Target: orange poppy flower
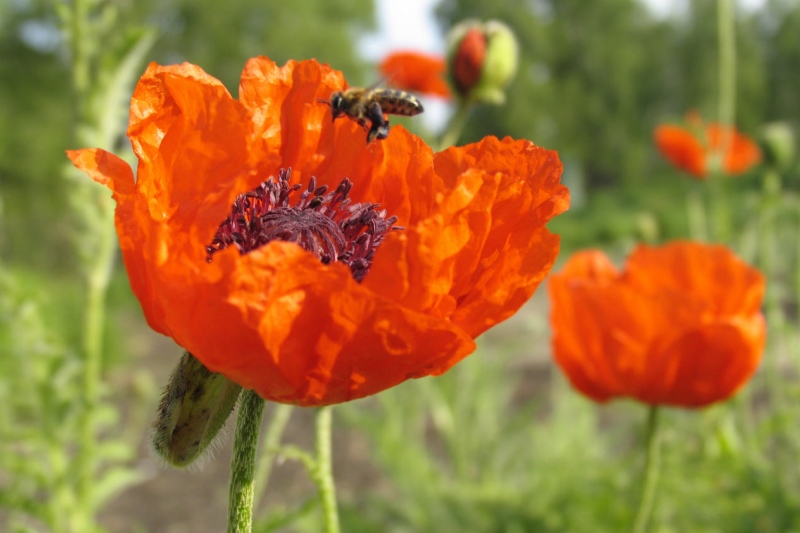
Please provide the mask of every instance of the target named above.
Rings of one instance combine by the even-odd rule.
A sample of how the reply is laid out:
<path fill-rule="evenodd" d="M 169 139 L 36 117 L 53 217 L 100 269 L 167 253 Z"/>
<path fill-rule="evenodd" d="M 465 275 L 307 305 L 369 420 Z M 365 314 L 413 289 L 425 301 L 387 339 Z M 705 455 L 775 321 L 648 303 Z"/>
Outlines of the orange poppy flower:
<path fill-rule="evenodd" d="M 437 153 L 401 127 L 394 127 L 386 140 L 365 145 L 363 130 L 352 120 L 331 121 L 330 108 L 317 102 L 346 85 L 341 73 L 314 61 L 290 62 L 282 68 L 263 57 L 249 60 L 241 77 L 238 101 L 219 82 L 194 65 L 149 66 L 133 94 L 128 133 L 138 160 L 137 178 L 125 161 L 100 149 L 70 151 L 70 159 L 94 179 L 110 188 L 117 203 L 116 226 L 128 277 L 151 328 L 171 337 L 209 368 L 270 400 L 307 406 L 337 403 L 374 394 L 410 378 L 443 373 L 475 349 L 474 338 L 513 314 L 531 295 L 553 264 L 560 242 L 544 225 L 568 207 L 568 191 L 559 181 L 562 168 L 557 155 L 523 140 L 487 138 L 478 143 Z"/>
<path fill-rule="evenodd" d="M 451 96 L 448 84 L 444 78 L 446 67 L 444 58 L 412 51 L 399 51 L 389 55 L 380 63 L 380 70 L 389 85 L 403 90 L 447 98 Z"/>
<path fill-rule="evenodd" d="M 697 114 L 692 114 L 687 117 L 688 128 L 674 125 L 661 125 L 655 129 L 655 140 L 658 148 L 664 157 L 677 167 L 699 178 L 705 178 L 709 171 L 709 158 L 714 156 L 728 136 L 728 145 L 723 158 L 722 167 L 725 173 L 731 175 L 746 172 L 761 160 L 761 151 L 756 143 L 735 129 L 715 123 L 704 124 Z"/>
<path fill-rule="evenodd" d="M 554 357 L 574 387 L 594 401 L 604 402 L 617 397 L 630 397 L 647 404 L 699 407 L 730 397 L 749 379 L 759 365 L 765 343 L 766 327 L 760 308 L 765 286 L 764 276 L 736 258 L 727 248 L 690 242 L 676 242 L 660 247 L 639 246 L 631 255 L 623 272 L 618 271 L 602 252 L 594 250 L 578 253 L 569 260 L 561 272 L 552 276 L 549 283 Z"/>

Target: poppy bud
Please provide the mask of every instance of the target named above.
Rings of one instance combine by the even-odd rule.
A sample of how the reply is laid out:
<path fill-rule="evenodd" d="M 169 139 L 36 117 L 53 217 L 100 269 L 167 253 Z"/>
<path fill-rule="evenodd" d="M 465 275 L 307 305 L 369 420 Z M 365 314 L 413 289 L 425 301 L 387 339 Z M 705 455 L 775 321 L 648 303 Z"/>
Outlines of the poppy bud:
<path fill-rule="evenodd" d="M 451 80 L 456 92 L 464 98 L 469 98 L 477 102 L 500 104 L 505 101 L 504 91 L 516 72 L 518 61 L 518 47 L 515 36 L 509 27 L 498 21 L 491 20 L 484 23 L 471 20 L 454 26 L 448 34 L 448 61 Z"/>
<path fill-rule="evenodd" d="M 466 30 L 459 42 L 456 54 L 451 59 L 451 74 L 452 80 L 459 94 L 466 95 L 479 81 L 486 53 L 486 39 L 483 33 L 474 26 Z"/>
<path fill-rule="evenodd" d="M 766 164 L 779 169 L 786 169 L 792 162 L 795 158 L 795 139 L 793 131 L 789 125 L 784 122 L 778 121 L 767 124 L 763 126 L 760 134 L 760 141 Z"/>
<path fill-rule="evenodd" d="M 233 410 L 242 387 L 230 381 L 221 374 L 211 372 L 189 352 L 184 352 L 165 389 L 153 426 L 152 442 L 154 451 L 169 464 L 178 468 L 185 467 L 200 457 L 213 441 Z"/>

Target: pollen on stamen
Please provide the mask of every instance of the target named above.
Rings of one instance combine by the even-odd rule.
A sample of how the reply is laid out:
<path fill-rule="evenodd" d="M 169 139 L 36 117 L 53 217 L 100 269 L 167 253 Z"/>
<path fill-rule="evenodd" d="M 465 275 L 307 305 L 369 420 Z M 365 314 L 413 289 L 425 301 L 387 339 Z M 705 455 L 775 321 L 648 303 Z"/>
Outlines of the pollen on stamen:
<path fill-rule="evenodd" d="M 348 196 L 354 184 L 346 177 L 332 192 L 325 184 L 317 188 L 315 176 L 292 204 L 291 196 L 304 187 L 300 184 L 290 185 L 291 168 L 280 170 L 278 179 L 270 178 L 251 191 L 239 195 L 233 203 L 231 213 L 220 225 L 212 242 L 206 249 L 208 262 L 212 262 L 214 254 L 234 244 L 242 255 L 275 240 L 294 242 L 316 255 L 325 264 L 339 261 L 348 265 L 355 280 L 361 282 L 369 270 L 375 251 L 389 231 L 405 229 L 394 225 L 398 220 L 396 216 L 386 218 L 386 210 L 378 210 L 380 203 L 352 203 Z"/>

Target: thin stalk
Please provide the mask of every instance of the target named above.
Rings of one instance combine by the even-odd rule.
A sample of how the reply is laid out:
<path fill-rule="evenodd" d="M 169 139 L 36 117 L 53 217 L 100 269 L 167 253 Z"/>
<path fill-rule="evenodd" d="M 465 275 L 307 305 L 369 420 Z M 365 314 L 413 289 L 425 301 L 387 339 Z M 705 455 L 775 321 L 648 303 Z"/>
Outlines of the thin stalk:
<path fill-rule="evenodd" d="M 785 316 L 781 304 L 781 286 L 779 280 L 780 247 L 776 222 L 781 191 L 781 182 L 780 177 L 775 170 L 767 170 L 764 176 L 759 217 L 759 265 L 767 281 L 764 304 L 768 331 L 775 333 L 769 336 L 770 349 L 765 364 L 767 371 L 767 384 L 773 407 L 780 405 L 782 397 L 782 383 L 779 358 L 784 349 Z"/>
<path fill-rule="evenodd" d="M 735 119 L 736 93 L 736 54 L 735 31 L 735 13 L 732 0 L 717 0 L 718 41 L 719 53 L 718 73 L 719 81 L 718 119 L 723 126 L 732 126 Z M 724 139 L 720 148 L 724 154 L 730 139 Z"/>
<path fill-rule="evenodd" d="M 727 244 L 733 244 L 732 215 L 729 203 L 730 194 L 727 185 L 729 184 L 726 177 L 722 174 L 720 170 L 713 171 L 708 180 L 706 192 L 708 196 L 712 220 L 710 226 L 710 231 L 711 241 Z"/>
<path fill-rule="evenodd" d="M 689 228 L 689 234 L 692 239 L 703 242 L 708 242 L 708 226 L 706 213 L 703 196 L 700 190 L 696 187 L 692 187 L 687 196 L 687 213 Z"/>
<path fill-rule="evenodd" d="M 314 478 L 318 488 L 323 515 L 323 532 L 328 533 L 339 533 L 340 529 L 332 468 L 331 438 L 332 434 L 332 406 L 327 406 L 319 409 L 316 421 L 316 466 Z"/>
<path fill-rule="evenodd" d="M 796 245 L 795 253 L 794 270 L 793 274 L 794 278 L 794 300 L 796 303 L 800 303 L 800 239 L 795 239 Z M 793 335 L 794 343 L 793 358 L 796 371 L 800 371 L 800 337 L 797 335 Z M 796 206 L 793 214 L 796 218 L 796 223 L 800 228 L 800 206 Z"/>
<path fill-rule="evenodd" d="M 712 171 L 709 181 L 714 227 L 714 236 L 717 241 L 727 242 L 731 239 L 730 214 L 726 190 L 722 182 L 725 166 L 725 156 L 731 143 L 733 128 L 735 121 L 736 91 L 736 70 L 735 11 L 731 0 L 717 0 L 717 11 L 718 47 L 719 52 L 718 69 L 718 120 L 723 128 L 723 134 L 716 152 L 712 156 L 715 164 L 711 165 Z"/>
<path fill-rule="evenodd" d="M 81 510 L 87 514 L 86 520 L 91 520 L 92 505 L 93 461 L 95 454 L 95 440 L 94 415 L 97 408 L 99 393 L 99 383 L 101 376 L 102 340 L 105 321 L 105 301 L 113 259 L 115 244 L 112 220 L 99 229 L 101 233 L 97 260 L 88 274 L 88 290 L 84 322 L 84 333 L 83 346 L 84 358 L 83 381 L 83 407 L 80 420 L 80 448 L 76 458 L 78 469 L 78 495 Z"/>
<path fill-rule="evenodd" d="M 650 406 L 648 415 L 646 441 L 646 454 L 644 472 L 644 480 L 641 499 L 632 531 L 634 533 L 645 533 L 648 529 L 649 523 L 655 507 L 660 477 L 661 460 L 660 437 L 658 425 L 659 411 L 659 406 Z"/>
<path fill-rule="evenodd" d="M 93 519 L 92 489 L 96 438 L 94 431 L 94 417 L 97 407 L 101 369 L 103 335 L 105 319 L 105 299 L 112 269 L 115 246 L 115 236 L 112 210 L 103 217 L 105 223 L 98 225 L 98 250 L 86 272 L 87 298 L 83 323 L 83 335 L 82 348 L 84 358 L 83 381 L 83 401 L 79 424 L 79 448 L 76 456 L 77 484 L 77 515 L 73 517 L 73 527 L 77 530 L 88 530 Z M 92 122 L 92 117 L 86 115 L 91 90 L 90 75 L 91 52 L 93 38 L 89 10 L 92 4 L 91 0 L 74 0 L 68 21 L 71 55 L 71 83 L 75 114 L 75 131 Z"/>
<path fill-rule="evenodd" d="M 257 503 L 261 501 L 264 495 L 268 482 L 275 458 L 280 451 L 279 447 L 283 434 L 295 406 L 284 404 L 277 404 L 273 415 L 268 427 L 262 447 L 259 454 L 260 460 L 257 466 L 255 476 L 255 483 L 256 491 L 254 501 Z"/>
<path fill-rule="evenodd" d="M 445 130 L 439 140 L 438 149 L 440 151 L 455 145 L 460 138 L 467 121 L 470 112 L 472 108 L 472 102 L 463 99 L 459 101 L 454 114 L 449 121 Z"/>
<path fill-rule="evenodd" d="M 228 533 L 250 533 L 252 529 L 253 513 L 255 460 L 265 401 L 250 389 L 242 393 L 234 438 L 229 493 Z"/>

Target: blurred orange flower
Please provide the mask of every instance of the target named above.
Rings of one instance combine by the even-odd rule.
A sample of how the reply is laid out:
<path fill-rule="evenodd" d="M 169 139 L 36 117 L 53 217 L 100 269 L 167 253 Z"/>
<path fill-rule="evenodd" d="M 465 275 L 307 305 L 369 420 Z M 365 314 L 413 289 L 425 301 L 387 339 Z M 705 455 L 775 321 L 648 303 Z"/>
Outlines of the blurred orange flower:
<path fill-rule="evenodd" d="M 722 160 L 722 171 L 731 175 L 746 172 L 761 160 L 761 151 L 755 142 L 735 129 L 715 123 L 704 124 L 697 113 L 689 113 L 687 117 L 688 127 L 673 125 L 661 125 L 655 129 L 655 140 L 658 148 L 664 157 L 677 167 L 699 178 L 705 178 L 709 172 L 709 159 L 718 152 L 727 137 L 728 145 Z"/>
<path fill-rule="evenodd" d="M 568 191 L 559 181 L 562 168 L 557 155 L 523 140 L 487 138 L 478 143 L 434 154 L 421 139 L 396 126 L 386 140 L 365 146 L 362 129 L 353 121 L 330 121 L 330 108 L 317 102 L 346 86 L 341 73 L 314 61 L 290 62 L 282 68 L 264 57 L 249 60 L 243 72 L 237 101 L 220 82 L 193 65 L 165 66 L 151 64 L 134 90 L 128 133 L 138 160 L 137 180 L 127 162 L 103 150 L 89 149 L 68 152 L 74 164 L 111 190 L 116 201 L 116 226 L 130 283 L 151 328 L 170 337 L 213 370 L 270 400 L 307 406 L 331 404 L 371 395 L 410 378 L 441 374 L 476 349 L 473 338 L 515 313 L 550 270 L 559 249 L 559 238 L 544 227 L 549 220 L 568 208 Z"/>
<path fill-rule="evenodd" d="M 412 51 L 398 51 L 387 56 L 380 64 L 380 70 L 390 86 L 404 90 L 446 98 L 451 98 L 450 90 L 444 77 L 446 66 L 444 58 Z"/>
<path fill-rule="evenodd" d="M 591 250 L 578 253 L 569 260 L 561 272 L 552 276 L 549 283 L 554 354 L 556 361 L 576 389 L 595 401 L 604 402 L 617 397 L 630 397 L 647 404 L 699 407 L 730 397 L 749 379 L 759 365 L 765 344 L 766 328 L 760 308 L 765 286 L 764 276 L 735 257 L 727 248 L 690 242 L 676 242 L 660 247 L 639 246 L 631 255 L 623 272 L 618 271 L 601 251 Z"/>

